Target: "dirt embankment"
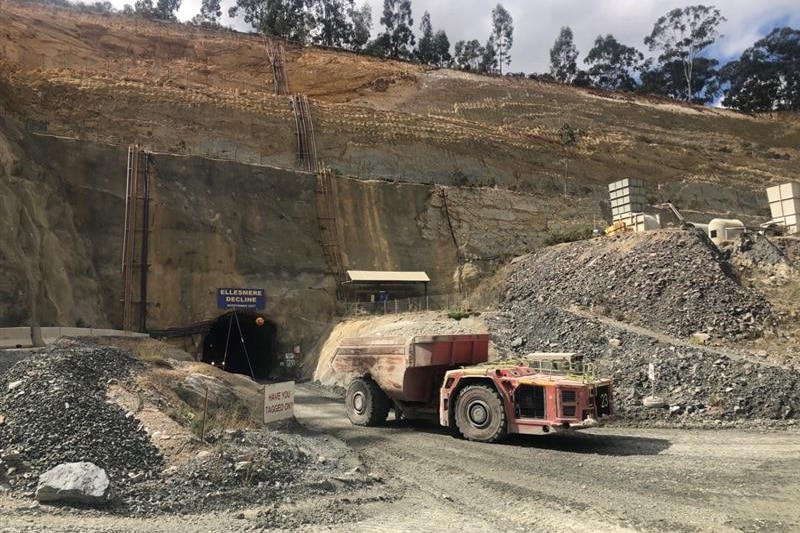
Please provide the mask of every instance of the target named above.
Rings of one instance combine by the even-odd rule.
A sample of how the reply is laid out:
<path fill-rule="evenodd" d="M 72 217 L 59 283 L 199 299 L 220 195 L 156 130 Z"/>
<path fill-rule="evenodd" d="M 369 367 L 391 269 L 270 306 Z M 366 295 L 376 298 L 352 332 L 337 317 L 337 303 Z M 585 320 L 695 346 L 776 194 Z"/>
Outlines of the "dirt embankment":
<path fill-rule="evenodd" d="M 605 184 L 624 175 L 646 178 L 661 201 L 670 199 L 684 208 L 710 213 L 766 214 L 762 188 L 776 181 L 798 178 L 796 160 L 800 158 L 800 124 L 795 118 L 768 119 L 626 95 L 599 93 L 535 81 L 477 76 L 446 70 L 427 71 L 419 66 L 317 48 L 287 46 L 286 65 L 291 91 L 310 95 L 320 156 L 341 174 L 451 184 L 484 185 L 554 195 L 590 196 L 602 202 Z M 158 151 L 199 154 L 292 166 L 293 119 L 287 99 L 273 96 L 271 72 L 262 40 L 255 36 L 147 21 L 123 16 L 101 16 L 8 1 L 0 9 L 8 23 L 0 48 L 23 105 L 15 113 L 54 133 L 120 143 L 146 139 Z M 576 135 L 575 145 L 565 147 L 558 132 L 566 123 Z"/>
<path fill-rule="evenodd" d="M 44 71 L 78 79 L 136 82 L 151 86 L 182 89 L 193 87 L 231 93 L 254 93 L 263 96 L 274 93 L 272 71 L 262 36 L 124 16 L 82 13 L 77 10 L 11 0 L 0 6 L 4 24 L 0 57 L 43 80 L 48 78 Z M 367 56 L 283 43 L 286 61 L 290 74 L 290 90 L 329 102 L 342 102 L 371 92 L 384 91 L 390 86 L 413 83 L 423 68 L 414 64 L 380 60 Z"/>

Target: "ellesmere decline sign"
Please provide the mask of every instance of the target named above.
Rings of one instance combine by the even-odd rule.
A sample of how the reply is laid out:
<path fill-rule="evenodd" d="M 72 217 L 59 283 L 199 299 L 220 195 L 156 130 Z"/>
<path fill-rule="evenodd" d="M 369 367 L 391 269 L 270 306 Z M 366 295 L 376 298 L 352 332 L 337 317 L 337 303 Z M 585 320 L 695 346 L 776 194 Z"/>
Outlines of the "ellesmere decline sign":
<path fill-rule="evenodd" d="M 220 309 L 255 309 L 259 310 L 265 308 L 265 293 L 264 289 L 254 288 L 217 288 L 217 307 Z"/>

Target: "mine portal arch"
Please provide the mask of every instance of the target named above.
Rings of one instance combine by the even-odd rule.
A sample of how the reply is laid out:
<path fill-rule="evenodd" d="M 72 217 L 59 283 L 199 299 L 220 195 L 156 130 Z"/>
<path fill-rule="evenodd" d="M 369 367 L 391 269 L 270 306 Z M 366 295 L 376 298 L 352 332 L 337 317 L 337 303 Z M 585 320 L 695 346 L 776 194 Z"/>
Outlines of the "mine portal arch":
<path fill-rule="evenodd" d="M 226 371 L 248 375 L 252 374 L 257 378 L 267 378 L 277 365 L 278 347 L 277 326 L 275 322 L 258 313 L 249 311 L 231 311 L 223 314 L 213 321 L 203 338 L 201 356 L 202 361 L 222 368 Z"/>

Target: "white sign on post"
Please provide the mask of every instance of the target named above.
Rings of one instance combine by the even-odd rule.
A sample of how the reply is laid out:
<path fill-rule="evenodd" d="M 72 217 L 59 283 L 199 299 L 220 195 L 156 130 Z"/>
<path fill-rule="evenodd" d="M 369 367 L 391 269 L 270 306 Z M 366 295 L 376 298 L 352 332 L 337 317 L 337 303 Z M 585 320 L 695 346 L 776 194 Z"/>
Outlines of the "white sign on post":
<path fill-rule="evenodd" d="M 648 368 L 648 379 L 652 382 L 656 381 L 655 380 L 655 367 L 653 363 L 649 363 Z"/>
<path fill-rule="evenodd" d="M 264 423 L 269 423 L 293 417 L 294 397 L 294 391 L 295 381 L 265 385 L 264 392 Z"/>

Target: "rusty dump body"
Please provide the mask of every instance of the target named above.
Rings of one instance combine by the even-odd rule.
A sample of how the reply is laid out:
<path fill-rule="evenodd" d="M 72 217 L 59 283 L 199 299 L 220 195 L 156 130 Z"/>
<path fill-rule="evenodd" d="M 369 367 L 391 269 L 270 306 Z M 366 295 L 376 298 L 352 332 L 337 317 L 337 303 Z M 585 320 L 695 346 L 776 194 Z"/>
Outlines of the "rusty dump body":
<path fill-rule="evenodd" d="M 584 363 L 578 354 L 537 353 L 517 360 L 488 362 L 489 335 L 436 335 L 430 336 L 345 339 L 338 348 L 331 364 L 335 371 L 351 375 L 356 385 L 346 397 L 348 416 L 356 423 L 372 412 L 365 401 L 379 395 L 380 416 L 370 416 L 368 425 L 385 418 L 391 402 L 399 416 L 437 415 L 441 425 L 455 428 L 469 439 L 493 442 L 507 433 L 546 433 L 552 430 L 581 429 L 599 426 L 613 418 L 613 395 L 611 379 L 597 378 L 592 363 Z"/>
<path fill-rule="evenodd" d="M 490 335 L 486 334 L 470 335 L 439 335 L 404 337 L 351 338 L 342 340 L 332 360 L 332 367 L 336 372 L 358 376 L 370 376 L 390 399 L 397 402 L 410 402 L 436 406 L 438 402 L 438 392 L 446 372 L 450 369 L 487 362 Z"/>

